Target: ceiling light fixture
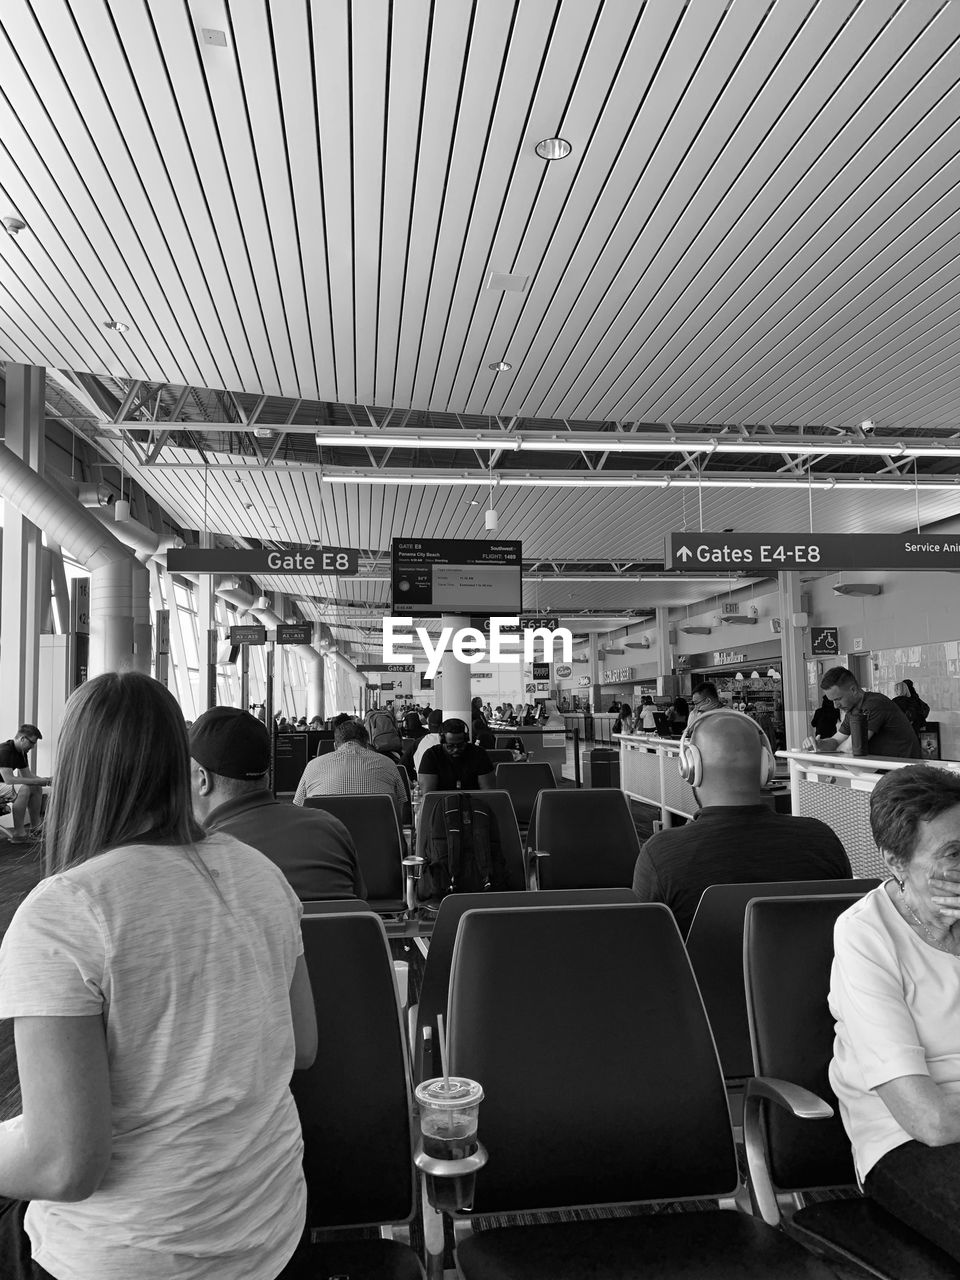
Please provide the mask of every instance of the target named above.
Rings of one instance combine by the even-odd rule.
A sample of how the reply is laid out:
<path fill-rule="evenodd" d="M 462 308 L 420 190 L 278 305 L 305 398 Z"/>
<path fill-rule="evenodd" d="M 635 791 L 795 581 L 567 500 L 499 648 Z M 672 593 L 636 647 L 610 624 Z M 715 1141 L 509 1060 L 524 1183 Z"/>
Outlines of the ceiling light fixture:
<path fill-rule="evenodd" d="M 497 373 L 512 370 L 512 365 L 505 361 L 501 360 L 489 364 L 489 369 Z"/>
<path fill-rule="evenodd" d="M 113 319 L 109 319 L 103 322 L 103 327 L 116 332 L 122 334 L 128 331 L 129 325 L 122 321 Z"/>
<path fill-rule="evenodd" d="M 16 236 L 20 231 L 25 229 L 27 224 L 20 217 L 13 215 L 9 215 L 2 219 L 3 225 L 7 233 L 12 236 Z"/>
<path fill-rule="evenodd" d="M 572 153 L 572 146 L 569 141 L 559 136 L 544 139 L 537 143 L 535 149 L 537 155 L 548 161 L 554 161 L 564 159 Z"/>

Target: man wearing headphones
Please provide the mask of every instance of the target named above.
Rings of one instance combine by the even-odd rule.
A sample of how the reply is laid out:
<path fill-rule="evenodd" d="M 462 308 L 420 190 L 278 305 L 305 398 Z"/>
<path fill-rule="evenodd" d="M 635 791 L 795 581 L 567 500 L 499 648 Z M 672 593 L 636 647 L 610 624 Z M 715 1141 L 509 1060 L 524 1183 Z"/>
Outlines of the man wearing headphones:
<path fill-rule="evenodd" d="M 836 833 L 818 819 L 777 814 L 764 800 L 762 788 L 772 779 L 775 763 L 767 736 L 749 716 L 725 709 L 704 712 L 685 732 L 680 743 L 680 773 L 693 788 L 700 811 L 684 826 L 656 833 L 643 844 L 635 869 L 633 887 L 641 900 L 666 903 L 672 911 L 685 938 L 703 890 L 711 884 L 846 878 L 852 875 L 848 857 Z"/>

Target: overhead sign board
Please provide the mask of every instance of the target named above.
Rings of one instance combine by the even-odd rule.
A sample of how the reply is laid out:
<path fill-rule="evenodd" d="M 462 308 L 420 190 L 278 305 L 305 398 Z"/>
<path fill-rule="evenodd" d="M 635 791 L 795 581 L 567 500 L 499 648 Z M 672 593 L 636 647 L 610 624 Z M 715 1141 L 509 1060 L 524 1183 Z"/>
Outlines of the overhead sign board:
<path fill-rule="evenodd" d="M 167 569 L 171 572 L 184 572 L 281 575 L 300 574 L 338 576 L 356 576 L 359 572 L 359 551 L 354 548 L 331 547 L 239 550 L 185 547 L 167 551 Z"/>
<path fill-rule="evenodd" d="M 277 624 L 277 644 L 302 644 L 311 645 L 313 637 L 313 628 L 311 624 Z"/>
<path fill-rule="evenodd" d="M 838 628 L 832 627 L 811 627 L 811 656 L 836 656 L 839 651 Z"/>
<path fill-rule="evenodd" d="M 255 625 L 236 625 L 229 628 L 229 638 L 231 646 L 246 645 L 266 645 L 266 627 Z"/>
<path fill-rule="evenodd" d="M 413 664 L 357 663 L 357 669 L 359 673 L 401 673 L 412 674 L 416 671 Z"/>
<path fill-rule="evenodd" d="M 392 608 L 395 616 L 423 616 L 458 615 L 513 616 L 519 614 L 522 602 L 522 544 L 518 541 L 498 541 L 394 538 L 392 546 Z"/>
<path fill-rule="evenodd" d="M 502 623 L 500 629 L 502 633 L 508 634 L 514 631 L 529 630 L 539 628 L 555 632 L 559 627 L 559 617 L 553 616 L 521 615 L 517 624 Z M 490 617 L 471 617 L 471 625 L 486 632 L 490 632 Z"/>
<path fill-rule="evenodd" d="M 667 568 L 677 571 L 702 574 L 713 569 L 717 571 L 775 572 L 804 569 L 837 570 L 960 569 L 960 535 L 874 534 L 861 535 L 782 533 L 708 533 L 672 532 L 667 539 L 665 562 Z"/>

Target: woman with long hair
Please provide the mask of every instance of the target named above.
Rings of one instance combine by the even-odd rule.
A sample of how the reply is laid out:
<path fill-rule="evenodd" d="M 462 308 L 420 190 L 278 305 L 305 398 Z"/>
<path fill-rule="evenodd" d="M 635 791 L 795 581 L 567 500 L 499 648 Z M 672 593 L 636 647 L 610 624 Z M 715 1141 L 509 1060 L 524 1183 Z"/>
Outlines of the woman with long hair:
<path fill-rule="evenodd" d="M 907 678 L 895 685 L 893 702 L 906 716 L 917 735 L 925 728 L 927 719 L 930 713 L 930 707 L 918 694 L 911 679 Z"/>
<path fill-rule="evenodd" d="M 318 1036 L 299 928 L 300 904 L 277 867 L 260 853 L 223 833 L 205 836 L 192 817 L 190 757 L 182 713 L 167 689 L 143 674 L 105 674 L 83 685 L 68 702 L 59 741 L 56 776 L 45 826 L 46 878 L 23 900 L 0 947 L 0 1017 L 13 1018 L 23 1112 L 0 1130 L 0 1272 L 6 1280 L 276 1280 L 300 1252 L 306 1203 L 300 1123 L 288 1083 L 294 1069 L 311 1065 Z"/>

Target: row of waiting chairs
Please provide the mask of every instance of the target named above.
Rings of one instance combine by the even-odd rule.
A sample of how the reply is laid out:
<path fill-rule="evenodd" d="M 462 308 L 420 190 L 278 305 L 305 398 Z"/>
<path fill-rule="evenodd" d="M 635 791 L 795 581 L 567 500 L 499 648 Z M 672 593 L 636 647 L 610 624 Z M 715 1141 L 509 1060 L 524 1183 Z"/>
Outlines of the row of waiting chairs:
<path fill-rule="evenodd" d="M 629 803 L 623 792 L 615 788 L 584 790 L 541 788 L 530 805 L 530 823 L 524 839 L 514 800 L 506 789 L 467 792 L 475 802 L 486 805 L 496 823 L 505 862 L 507 890 L 520 891 L 533 883 L 544 889 L 630 886 L 640 846 Z M 317 796 L 308 797 L 306 805 L 323 809 L 342 820 L 354 838 L 371 908 L 385 914 L 404 910 L 405 896 L 402 861 L 408 851 L 391 799 L 386 796 Z M 416 852 L 422 856 L 436 806 L 447 792 L 430 792 L 423 799 L 418 823 Z M 539 769 L 539 765 L 519 765 L 524 769 Z"/>
<path fill-rule="evenodd" d="M 777 1194 L 854 1184 L 853 1165 L 826 1076 L 834 1034 L 826 1003 L 834 920 L 858 895 L 801 896 L 751 902 L 745 921 L 745 965 L 755 1077 L 748 1086 L 746 1141 L 756 1215 L 729 1211 L 743 1196 L 722 1074 L 694 972 L 673 918 L 664 906 L 624 902 L 561 904 L 545 893 L 461 913 L 453 946 L 447 1007 L 449 1069 L 483 1083 L 479 1134 L 489 1153 L 468 1218 L 578 1208 L 706 1199 L 710 1208 L 586 1221 L 492 1227 L 459 1241 L 456 1264 L 464 1280 L 558 1280 L 568 1277 L 674 1277 L 827 1279 L 836 1273 L 823 1267 L 810 1248 L 892 1280 L 947 1280 L 957 1265 L 869 1201 L 848 1199 L 815 1203 L 785 1216 Z M 317 1065 L 293 1080 L 306 1140 L 311 1225 L 326 1228 L 411 1221 L 415 1202 L 408 1064 L 387 941 L 378 917 L 362 913 L 304 918 L 304 939 L 321 1028 L 336 1027 L 335 1036 L 321 1035 Z M 414 1254 L 395 1243 L 324 1246 L 322 1274 L 420 1276 Z M 365 1252 L 362 1260 L 342 1254 L 348 1248 Z"/>

